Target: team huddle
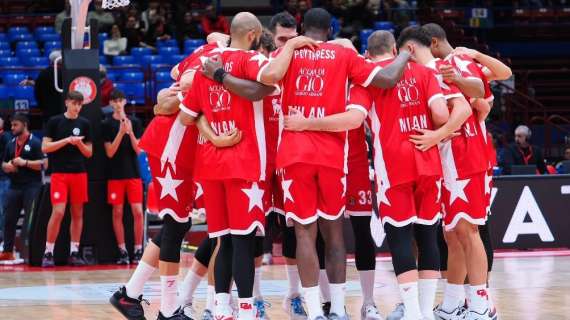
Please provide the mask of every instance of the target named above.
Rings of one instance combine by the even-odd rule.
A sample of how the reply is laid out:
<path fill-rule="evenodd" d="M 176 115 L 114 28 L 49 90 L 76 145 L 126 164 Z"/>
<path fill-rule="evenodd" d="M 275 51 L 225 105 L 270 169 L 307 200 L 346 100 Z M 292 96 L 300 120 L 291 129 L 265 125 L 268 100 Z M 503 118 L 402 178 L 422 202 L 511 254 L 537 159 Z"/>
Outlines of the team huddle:
<path fill-rule="evenodd" d="M 498 319 L 487 290 L 493 255 L 486 223 L 489 212 L 492 167 L 496 156 L 484 125 L 493 101 L 488 81 L 501 80 L 511 70 L 499 61 L 469 48 L 452 48 L 443 29 L 435 24 L 404 28 L 396 41 L 390 32 L 378 31 L 369 36 L 366 56 L 359 55 L 348 39 L 329 40 L 331 17 L 325 9 L 315 8 L 305 14 L 303 24 L 304 36 L 297 36 L 295 19 L 284 12 L 273 17 L 267 33 L 254 15 L 243 11 L 234 17 L 229 35 L 211 34 L 205 44 L 173 68 L 171 74 L 176 84 L 159 92 L 155 115 L 138 144 L 147 153 L 163 228 L 148 244 L 131 279 L 109 300 L 127 319 L 144 319 L 142 288 L 157 268 L 161 276 L 161 299 L 159 319 L 194 319 L 193 294 L 203 277 L 208 276 L 207 302 L 200 319 L 269 319 L 260 289 L 262 245 L 267 213 L 279 213 L 289 288 L 284 295 L 283 307 L 290 319 L 349 319 L 345 305 L 346 257 L 342 218 L 349 217 L 354 231 L 356 267 L 359 273 L 363 300 L 361 320 L 383 319 L 374 302 L 375 247 L 387 238 L 402 301 L 387 319 L 421 320 L 426 319 Z M 205 210 L 209 237 L 202 242 L 184 282 L 177 284 L 181 243 L 190 226 L 190 212 L 194 209 Z M 446 279 L 443 302 L 435 307 L 437 283 L 440 278 Z M 232 301 L 231 290 L 234 282 L 238 293 L 237 304 Z"/>

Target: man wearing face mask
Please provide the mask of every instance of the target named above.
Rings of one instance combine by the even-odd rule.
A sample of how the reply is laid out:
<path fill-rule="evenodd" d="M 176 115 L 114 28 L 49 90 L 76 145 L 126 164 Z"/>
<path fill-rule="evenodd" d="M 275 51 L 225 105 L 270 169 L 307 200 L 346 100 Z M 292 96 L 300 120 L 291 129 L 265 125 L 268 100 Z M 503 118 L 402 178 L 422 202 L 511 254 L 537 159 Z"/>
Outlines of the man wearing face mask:
<path fill-rule="evenodd" d="M 500 164 L 503 168 L 503 172 L 506 174 L 511 174 L 512 165 L 536 165 L 537 172 L 541 174 L 548 174 L 546 167 L 542 150 L 538 146 L 529 144 L 532 133 L 529 127 L 525 125 L 519 125 L 515 130 L 515 141 L 508 148 L 504 163 Z"/>
<path fill-rule="evenodd" d="M 29 120 L 24 114 L 16 114 L 12 117 L 11 126 L 13 137 L 8 143 L 3 157 L 2 166 L 3 171 L 9 176 L 10 186 L 6 195 L 6 219 L 4 229 L 4 244 L 3 251 L 0 255 L 0 264 L 16 260 L 13 254 L 17 222 L 19 218 L 21 210 L 24 209 L 26 215 L 30 214 L 34 200 L 35 200 L 41 187 L 42 180 L 41 171 L 47 163 L 47 161 L 41 149 L 41 141 L 30 133 L 29 128 Z"/>

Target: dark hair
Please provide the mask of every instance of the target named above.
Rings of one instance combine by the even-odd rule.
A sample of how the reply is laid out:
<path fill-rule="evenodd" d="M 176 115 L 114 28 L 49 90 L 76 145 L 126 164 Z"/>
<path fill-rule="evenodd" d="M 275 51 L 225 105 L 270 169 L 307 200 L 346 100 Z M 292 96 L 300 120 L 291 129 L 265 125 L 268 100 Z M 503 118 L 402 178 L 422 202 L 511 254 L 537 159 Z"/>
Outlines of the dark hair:
<path fill-rule="evenodd" d="M 277 49 L 273 39 L 273 35 L 267 30 L 263 30 L 262 34 L 260 38 L 260 44 L 263 49 L 270 53 Z"/>
<path fill-rule="evenodd" d="M 79 102 L 83 102 L 84 101 L 84 97 L 82 93 L 78 91 L 72 91 L 74 90 L 67 92 L 66 100 L 71 100 Z"/>
<path fill-rule="evenodd" d="M 416 26 L 409 26 L 402 30 L 398 38 L 397 43 L 397 47 L 400 48 L 408 41 L 413 41 L 423 46 L 430 47 L 431 43 L 431 37 L 427 33 L 422 27 Z"/>
<path fill-rule="evenodd" d="M 20 122 L 22 122 L 28 129 L 30 124 L 29 118 L 24 114 L 22 113 L 15 113 L 11 118 L 11 122 L 17 121 Z"/>
<path fill-rule="evenodd" d="M 297 23 L 295 19 L 289 12 L 283 11 L 273 16 L 270 21 L 269 26 L 269 30 L 273 33 L 275 33 L 277 25 L 281 26 L 282 28 L 295 29 L 297 28 Z"/>
<path fill-rule="evenodd" d="M 442 40 L 446 40 L 447 38 L 445 30 L 439 25 L 435 23 L 429 23 L 422 26 L 422 30 L 423 28 L 431 38 L 436 38 Z"/>
<path fill-rule="evenodd" d="M 111 92 L 110 97 L 110 101 L 126 99 L 126 96 L 124 92 L 120 90 L 116 89 L 115 89 Z"/>
<path fill-rule="evenodd" d="M 384 55 L 382 54 L 390 53 L 395 43 L 394 35 L 388 31 L 380 30 L 374 32 L 368 37 L 367 44 L 367 49 L 370 55 L 375 56 Z"/>
<path fill-rule="evenodd" d="M 322 8 L 312 8 L 306 12 L 304 16 L 303 23 L 305 31 L 312 29 L 328 32 L 330 30 L 331 26 L 332 17 L 328 11 Z"/>

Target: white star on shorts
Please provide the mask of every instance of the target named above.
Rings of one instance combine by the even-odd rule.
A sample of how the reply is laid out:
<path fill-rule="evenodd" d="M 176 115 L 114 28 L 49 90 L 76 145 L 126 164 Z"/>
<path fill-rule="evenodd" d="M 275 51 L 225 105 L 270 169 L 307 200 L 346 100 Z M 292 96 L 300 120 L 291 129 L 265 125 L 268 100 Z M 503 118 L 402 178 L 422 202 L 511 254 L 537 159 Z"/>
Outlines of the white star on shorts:
<path fill-rule="evenodd" d="M 292 184 L 293 180 L 283 180 L 281 184 L 282 186 L 284 197 L 284 203 L 288 200 L 294 203 L 294 200 L 291 193 L 290 188 Z"/>
<path fill-rule="evenodd" d="M 183 180 L 173 179 L 169 169 L 167 166 L 165 177 L 163 178 L 157 177 L 157 179 L 161 186 L 161 192 L 160 199 L 162 199 L 169 195 L 175 200 L 178 201 L 178 199 L 176 189 L 179 186 L 183 183 Z"/>
<path fill-rule="evenodd" d="M 459 198 L 468 203 L 469 202 L 465 193 L 465 188 L 470 181 L 470 179 L 461 180 L 451 179 L 450 178 L 451 182 L 445 182 L 444 185 L 446 189 L 450 192 L 450 204 L 453 204 L 456 199 Z"/>
<path fill-rule="evenodd" d="M 249 200 L 249 202 L 248 211 L 251 212 L 254 207 L 257 207 L 263 211 L 263 198 L 264 190 L 260 189 L 257 183 L 258 182 L 253 182 L 251 188 L 249 189 L 242 189 L 243 192 L 248 196 Z"/>

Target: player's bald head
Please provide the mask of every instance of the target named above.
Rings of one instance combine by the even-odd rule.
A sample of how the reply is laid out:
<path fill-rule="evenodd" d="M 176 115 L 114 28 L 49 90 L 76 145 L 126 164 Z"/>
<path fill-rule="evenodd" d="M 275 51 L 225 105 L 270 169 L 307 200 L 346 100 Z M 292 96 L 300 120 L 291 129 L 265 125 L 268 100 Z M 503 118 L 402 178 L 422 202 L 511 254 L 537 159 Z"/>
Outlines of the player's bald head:
<path fill-rule="evenodd" d="M 233 18 L 230 29 L 231 37 L 244 37 L 248 32 L 253 31 L 260 33 L 262 32 L 262 26 L 260 22 L 256 16 L 249 12 L 240 12 Z"/>
<path fill-rule="evenodd" d="M 157 97 L 157 105 L 162 109 L 172 109 L 177 108 L 180 102 L 176 92 L 173 91 L 168 88 L 159 91 Z"/>
<path fill-rule="evenodd" d="M 394 37 L 392 33 L 383 30 L 373 32 L 370 36 L 369 35 L 367 49 L 371 57 L 372 56 L 378 56 L 390 53 L 392 53 L 396 42 Z"/>

